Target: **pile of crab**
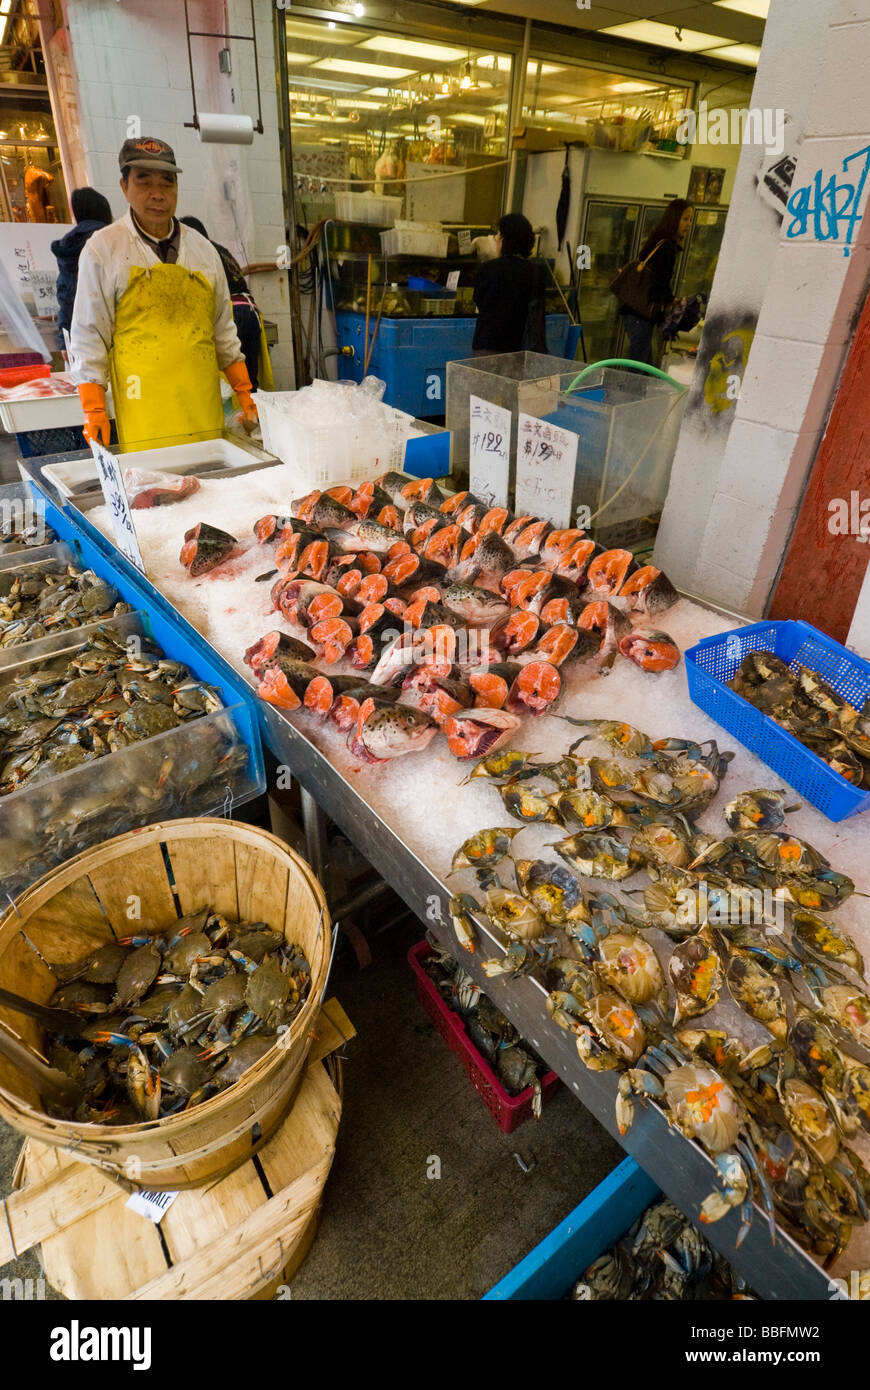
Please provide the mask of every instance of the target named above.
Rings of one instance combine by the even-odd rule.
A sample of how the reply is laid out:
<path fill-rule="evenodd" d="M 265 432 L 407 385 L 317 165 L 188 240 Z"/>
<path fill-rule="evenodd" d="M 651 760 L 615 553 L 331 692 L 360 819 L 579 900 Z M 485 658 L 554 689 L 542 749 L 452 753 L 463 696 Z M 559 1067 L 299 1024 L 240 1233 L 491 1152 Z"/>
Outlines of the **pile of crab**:
<path fill-rule="evenodd" d="M 310 989 L 311 969 L 302 949 L 263 922 L 231 922 L 207 906 L 175 922 L 171 934 L 143 934 L 107 943 L 73 965 L 51 967 L 61 982 L 49 1003 L 67 1014 L 62 1030 L 49 1038 L 49 1061 L 79 1085 L 80 1098 L 73 1115 L 76 1121 L 120 1125 L 163 1118 L 194 1106 L 238 1081 L 274 1044 L 302 1009 Z M 49 1103 L 49 1113 L 68 1115 Z"/>
<path fill-rule="evenodd" d="M 517 826 L 481 830 L 457 849 L 451 872 L 474 871 L 483 899 L 459 892 L 449 904 L 459 945 L 477 950 L 474 914 L 482 914 L 510 939 L 505 955 L 481 962 L 488 977 L 546 970 L 549 1014 L 575 1036 L 578 1053 L 590 1070 L 618 1070 L 617 1123 L 623 1134 L 632 1124 L 635 1095 L 662 1105 L 671 1123 L 704 1147 L 715 1163 L 719 1181 L 700 1209 L 702 1222 L 717 1221 L 735 1206 L 743 1209 L 738 1244 L 749 1228 L 754 1194 L 765 1207 L 773 1240 L 778 1223 L 826 1263 L 842 1252 L 854 1226 L 867 1221 L 870 1175 L 848 1142 L 870 1127 L 870 1007 L 861 952 L 830 916 L 856 888 L 810 845 L 785 831 L 783 791 L 744 791 L 724 807 L 729 834 L 721 839 L 701 831 L 695 821 L 714 799 L 730 758 L 711 741 L 703 746 L 674 738 L 653 742 L 639 730 L 613 721 L 570 721 L 590 728 L 557 763 L 536 763 L 533 755 L 514 749 L 482 759 L 470 776 L 490 781 Z M 579 829 L 552 844 L 561 862 L 513 857 L 513 838 L 535 822 Z M 741 1011 L 764 1029 L 762 1045 L 748 1046 L 723 1028 L 698 1026 L 726 992 Z M 617 897 L 580 880 L 624 880 L 639 870 L 649 883 Z M 621 756 L 581 756 L 577 751 L 586 736 L 606 740 Z"/>

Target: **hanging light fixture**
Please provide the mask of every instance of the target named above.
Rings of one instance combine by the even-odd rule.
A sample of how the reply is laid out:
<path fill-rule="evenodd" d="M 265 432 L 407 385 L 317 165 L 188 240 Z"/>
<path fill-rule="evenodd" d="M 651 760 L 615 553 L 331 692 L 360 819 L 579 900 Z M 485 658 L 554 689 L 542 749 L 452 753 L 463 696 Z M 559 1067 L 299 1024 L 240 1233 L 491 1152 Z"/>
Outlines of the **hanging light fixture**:
<path fill-rule="evenodd" d="M 463 75 L 460 84 L 460 88 L 465 91 L 471 89 L 472 85 L 472 80 L 471 65 L 470 60 L 466 62 Z"/>

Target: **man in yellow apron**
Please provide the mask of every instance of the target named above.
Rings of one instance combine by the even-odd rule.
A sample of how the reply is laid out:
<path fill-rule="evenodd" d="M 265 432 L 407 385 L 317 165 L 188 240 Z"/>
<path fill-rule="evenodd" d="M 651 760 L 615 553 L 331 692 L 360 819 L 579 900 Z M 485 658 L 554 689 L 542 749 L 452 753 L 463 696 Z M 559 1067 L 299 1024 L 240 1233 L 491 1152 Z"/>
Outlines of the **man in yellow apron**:
<path fill-rule="evenodd" d="M 220 257 L 207 240 L 175 219 L 178 168 L 172 148 L 159 139 L 144 137 L 125 141 L 120 153 L 121 188 L 130 206 L 125 216 L 93 235 L 82 252 L 70 338 L 74 370 L 85 418 L 84 436 L 109 444 L 110 423 L 106 407 L 106 388 L 111 385 L 121 451 L 135 451 L 218 437 L 224 428 L 219 373 L 223 371 L 238 399 L 246 429 L 254 428 L 257 416 Z"/>

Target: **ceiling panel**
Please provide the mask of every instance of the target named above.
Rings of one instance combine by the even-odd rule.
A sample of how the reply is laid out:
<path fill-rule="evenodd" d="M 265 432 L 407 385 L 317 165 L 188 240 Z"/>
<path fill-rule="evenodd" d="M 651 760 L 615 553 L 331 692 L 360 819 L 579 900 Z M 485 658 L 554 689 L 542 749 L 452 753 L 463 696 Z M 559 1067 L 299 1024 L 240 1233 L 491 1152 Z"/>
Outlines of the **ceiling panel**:
<path fill-rule="evenodd" d="M 723 35 L 728 41 L 761 44 L 765 21 L 709 4 L 693 3 L 687 10 L 676 4 L 656 16 L 659 22 L 679 24 L 692 28 Z"/>
<path fill-rule="evenodd" d="M 715 5 L 709 0 L 615 0 L 603 5 L 594 0 L 589 9 L 577 10 L 576 0 L 535 0 L 533 17 L 536 22 L 554 24 L 585 31 L 596 31 L 639 19 L 651 19 L 721 36 L 729 42 L 761 43 L 764 29 L 763 20 Z M 466 14 L 483 11 L 525 18 L 529 12 L 529 0 L 485 0 L 472 10 L 467 6 L 461 7 Z"/>

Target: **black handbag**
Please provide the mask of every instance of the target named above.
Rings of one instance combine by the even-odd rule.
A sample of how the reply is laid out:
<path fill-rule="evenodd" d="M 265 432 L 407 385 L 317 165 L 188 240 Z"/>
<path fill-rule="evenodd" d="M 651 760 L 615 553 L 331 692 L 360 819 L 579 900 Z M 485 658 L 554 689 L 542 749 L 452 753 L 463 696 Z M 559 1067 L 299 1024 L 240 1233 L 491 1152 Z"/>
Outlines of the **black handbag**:
<path fill-rule="evenodd" d="M 646 320 L 653 320 L 660 307 L 651 299 L 651 272 L 648 268 L 652 258 L 664 243 L 662 239 L 644 259 L 630 262 L 621 268 L 609 285 L 609 289 L 628 310 Z"/>

